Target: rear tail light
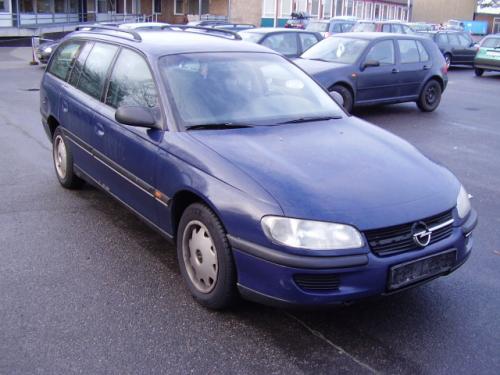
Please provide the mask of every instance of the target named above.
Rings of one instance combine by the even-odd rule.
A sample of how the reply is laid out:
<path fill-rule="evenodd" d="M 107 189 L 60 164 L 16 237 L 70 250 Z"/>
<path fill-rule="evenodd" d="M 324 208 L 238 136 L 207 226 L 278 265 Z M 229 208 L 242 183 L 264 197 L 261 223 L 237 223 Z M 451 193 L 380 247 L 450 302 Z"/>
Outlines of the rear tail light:
<path fill-rule="evenodd" d="M 442 66 L 441 70 L 443 74 L 447 74 L 448 72 L 448 65 L 447 67 L 446 63 Z"/>

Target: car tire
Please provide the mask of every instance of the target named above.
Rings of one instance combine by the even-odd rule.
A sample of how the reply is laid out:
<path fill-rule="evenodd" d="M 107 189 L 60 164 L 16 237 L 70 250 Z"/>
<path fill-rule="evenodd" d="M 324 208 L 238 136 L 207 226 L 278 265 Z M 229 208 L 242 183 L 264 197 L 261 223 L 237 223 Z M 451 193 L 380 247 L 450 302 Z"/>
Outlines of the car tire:
<path fill-rule="evenodd" d="M 474 73 L 475 71 L 475 75 L 478 77 L 481 77 L 483 75 L 484 71 L 484 69 L 476 68 L 475 67 Z"/>
<path fill-rule="evenodd" d="M 444 54 L 444 56 L 446 64 L 447 69 L 449 69 L 451 65 L 452 61 L 452 58 L 450 54 L 449 53 L 445 53 L 447 54 Z"/>
<path fill-rule="evenodd" d="M 238 295 L 236 288 L 236 271 L 230 246 L 223 225 L 213 211 L 205 205 L 200 203 L 194 203 L 187 207 L 183 213 L 178 226 L 177 235 L 177 256 L 180 269 L 190 291 L 196 301 L 205 307 L 218 310 L 228 308 L 236 302 Z"/>
<path fill-rule="evenodd" d="M 343 105 L 344 109 L 349 113 L 351 113 L 353 106 L 354 99 L 352 94 L 350 90 L 344 86 L 342 85 L 335 85 L 329 90 L 330 92 L 334 91 L 338 93 L 342 96 L 344 102 Z"/>
<path fill-rule="evenodd" d="M 419 109 L 424 112 L 431 112 L 435 110 L 439 105 L 441 100 L 442 90 L 440 83 L 434 79 L 430 79 L 424 86 L 420 94 L 417 104 Z"/>
<path fill-rule="evenodd" d="M 60 127 L 57 127 L 53 135 L 52 149 L 53 161 L 56 175 L 61 185 L 68 189 L 78 189 L 83 185 L 84 181 L 77 176 L 74 172 L 73 155 L 66 139 Z"/>

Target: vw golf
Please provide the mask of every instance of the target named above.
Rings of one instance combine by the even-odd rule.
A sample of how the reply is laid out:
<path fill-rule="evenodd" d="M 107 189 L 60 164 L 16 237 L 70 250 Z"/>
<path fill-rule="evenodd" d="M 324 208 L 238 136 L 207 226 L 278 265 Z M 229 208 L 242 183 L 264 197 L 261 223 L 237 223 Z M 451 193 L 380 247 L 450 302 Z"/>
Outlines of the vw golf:
<path fill-rule="evenodd" d="M 328 92 L 288 59 L 262 46 L 238 40 L 229 31 L 226 37 L 190 31 L 132 31 L 97 26 L 68 35 L 54 52 L 41 83 L 40 100 L 43 126 L 52 143 L 56 176 L 64 188 L 77 189 L 85 181 L 103 189 L 176 244 L 179 266 L 188 288 L 196 300 L 208 308 L 220 309 L 230 306 L 239 297 L 277 305 L 328 305 L 397 292 L 454 271 L 468 259 L 473 243 L 471 233 L 478 221 L 465 189 L 450 171 L 428 159 L 410 144 L 388 132 L 345 113 Z"/>

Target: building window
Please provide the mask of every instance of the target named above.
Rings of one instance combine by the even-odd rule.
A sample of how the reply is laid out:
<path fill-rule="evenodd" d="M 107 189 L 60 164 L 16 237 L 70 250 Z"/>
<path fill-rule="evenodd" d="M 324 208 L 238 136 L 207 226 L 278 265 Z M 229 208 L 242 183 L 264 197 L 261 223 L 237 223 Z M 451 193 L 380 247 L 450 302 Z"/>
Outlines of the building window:
<path fill-rule="evenodd" d="M 280 17 L 288 17 L 291 15 L 292 11 L 292 0 L 281 0 L 280 15 Z"/>
<path fill-rule="evenodd" d="M 300 12 L 307 12 L 308 2 L 308 0 L 296 0 L 295 5 L 295 11 Z"/>
<path fill-rule="evenodd" d="M 8 0 L 0 0 L 0 12 L 8 12 L 9 10 L 9 4 Z"/>
<path fill-rule="evenodd" d="M 355 16 L 358 18 L 363 18 L 363 11 L 364 5 L 365 3 L 361 1 L 357 1 L 359 2 L 356 2 L 355 12 Z"/>
<path fill-rule="evenodd" d="M 353 16 L 354 8 L 354 1 L 352 0 L 345 0 L 344 3 L 344 15 L 349 16 Z"/>
<path fill-rule="evenodd" d="M 342 15 L 343 1 L 341 0 L 334 0 L 334 3 L 335 7 L 334 12 L 335 16 L 340 16 Z"/>
<path fill-rule="evenodd" d="M 375 4 L 374 7 L 374 17 L 373 15 L 374 20 L 379 20 L 381 15 L 380 14 L 380 4 Z"/>
<path fill-rule="evenodd" d="M 276 0 L 263 0 L 263 17 L 266 18 L 274 18 L 275 14 L 275 10 Z"/>
<path fill-rule="evenodd" d="M 65 11 L 65 0 L 54 0 L 54 12 L 57 13 L 64 13 Z"/>
<path fill-rule="evenodd" d="M 333 4 L 332 0 L 324 0 L 323 3 L 323 18 L 324 18 L 328 19 L 332 17 L 333 9 L 332 10 Z"/>
<path fill-rule="evenodd" d="M 184 5 L 184 1 L 182 0 L 174 0 L 174 14 L 177 15 L 183 15 L 185 14 Z"/>
<path fill-rule="evenodd" d="M 51 8 L 51 4 L 50 0 L 37 0 L 37 13 L 52 13 Z"/>
<path fill-rule="evenodd" d="M 372 19 L 372 3 L 366 3 L 365 6 L 365 13 L 364 18 L 370 20 L 368 19 Z"/>
<path fill-rule="evenodd" d="M 78 8 L 79 0 L 69 0 L 68 7 L 69 7 L 68 11 L 71 13 L 78 13 Z"/>
<path fill-rule="evenodd" d="M 116 12 L 116 0 L 98 0 L 98 13 L 105 13 Z"/>
<path fill-rule="evenodd" d="M 312 0 L 311 3 L 311 17 L 318 17 L 319 13 L 319 0 Z"/>
<path fill-rule="evenodd" d="M 161 0 L 153 0 L 153 13 L 157 14 L 161 14 L 162 10 L 161 9 Z"/>
<path fill-rule="evenodd" d="M 188 12 L 189 14 L 198 15 L 199 13 L 199 0 L 189 0 L 188 6 Z M 202 15 L 204 14 L 208 14 L 209 12 L 209 0 L 202 0 L 202 7 L 201 11 Z M 160 1 L 162 0 L 157 0 Z"/>

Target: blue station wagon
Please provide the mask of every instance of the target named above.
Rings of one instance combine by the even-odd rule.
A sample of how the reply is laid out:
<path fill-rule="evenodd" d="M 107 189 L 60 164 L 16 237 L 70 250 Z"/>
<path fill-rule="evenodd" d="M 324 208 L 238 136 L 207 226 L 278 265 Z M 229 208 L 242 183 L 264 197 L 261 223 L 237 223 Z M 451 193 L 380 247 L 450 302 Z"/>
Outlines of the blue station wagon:
<path fill-rule="evenodd" d="M 186 31 L 140 31 L 95 27 L 69 34 L 56 49 L 43 76 L 40 92 L 42 123 L 52 143 L 56 176 L 64 188 L 76 189 L 86 181 L 104 190 L 177 245 L 178 264 L 187 287 L 197 301 L 210 308 L 219 309 L 230 306 L 240 297 L 277 305 L 329 305 L 398 292 L 454 271 L 468 259 L 473 243 L 471 234 L 478 220 L 464 188 L 450 171 L 426 158 L 410 144 L 388 132 L 345 113 L 328 92 L 285 57 L 262 46 L 219 35 Z"/>

